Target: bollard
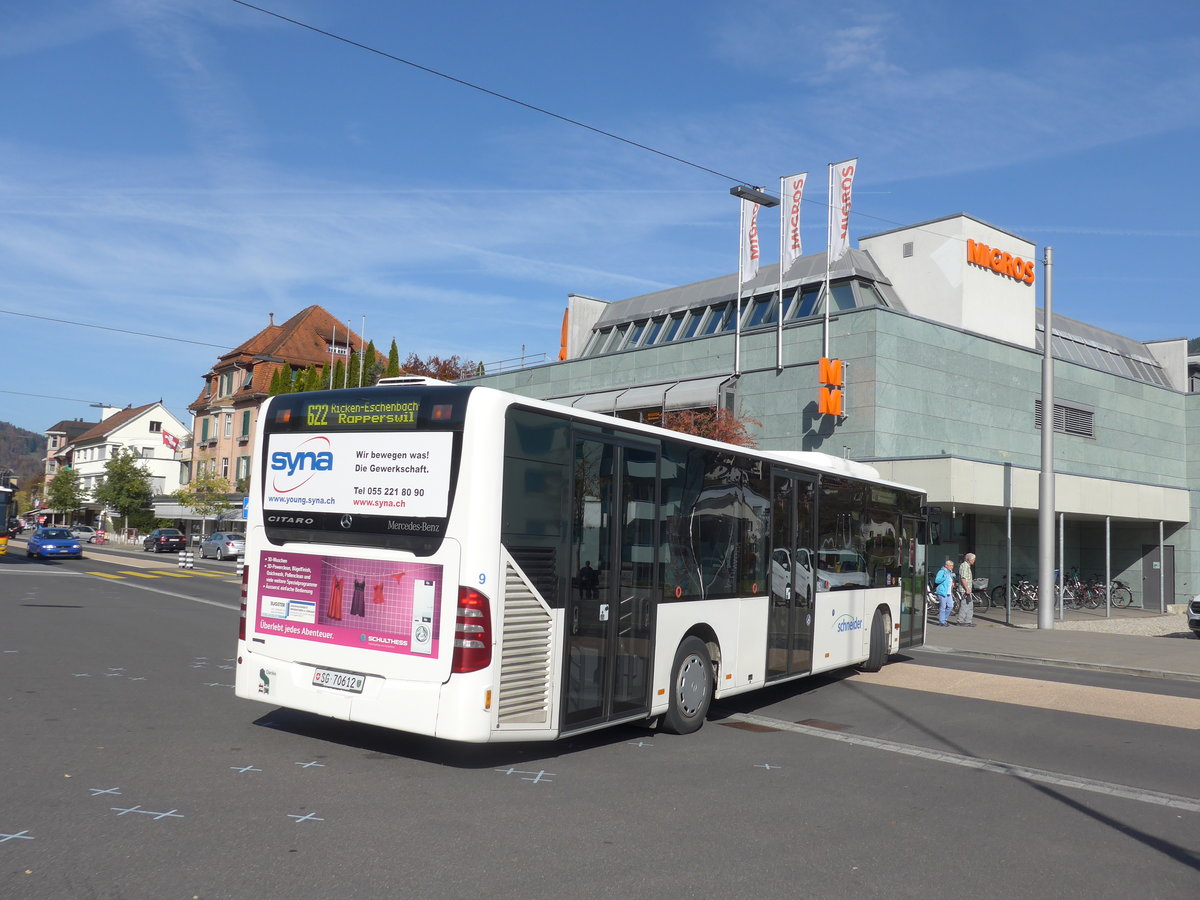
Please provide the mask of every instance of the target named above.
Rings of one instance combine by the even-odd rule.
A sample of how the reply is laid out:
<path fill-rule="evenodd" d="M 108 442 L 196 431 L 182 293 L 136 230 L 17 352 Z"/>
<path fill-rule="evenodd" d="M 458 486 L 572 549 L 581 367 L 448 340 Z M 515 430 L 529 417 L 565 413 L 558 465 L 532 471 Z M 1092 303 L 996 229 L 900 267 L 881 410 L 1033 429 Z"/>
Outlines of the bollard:
<path fill-rule="evenodd" d="M 189 550 L 181 550 L 179 553 L 178 567 L 182 569 L 190 569 L 194 568 L 194 564 L 193 551 Z"/>
<path fill-rule="evenodd" d="M 237 576 L 240 580 L 242 578 L 245 565 L 245 558 L 244 554 L 239 554 L 237 558 Z"/>

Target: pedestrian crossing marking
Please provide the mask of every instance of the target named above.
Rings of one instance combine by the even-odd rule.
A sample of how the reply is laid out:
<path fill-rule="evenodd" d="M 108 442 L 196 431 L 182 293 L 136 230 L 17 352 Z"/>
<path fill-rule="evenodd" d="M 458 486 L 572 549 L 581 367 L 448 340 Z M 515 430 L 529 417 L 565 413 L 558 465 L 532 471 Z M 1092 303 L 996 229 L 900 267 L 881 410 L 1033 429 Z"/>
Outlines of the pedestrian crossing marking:
<path fill-rule="evenodd" d="M 156 575 L 139 572 L 131 570 L 117 570 L 122 574 L 142 578 L 153 579 L 157 577 Z"/>
<path fill-rule="evenodd" d="M 192 570 L 187 573 L 188 576 L 215 577 L 222 578 L 226 577 L 225 573 L 218 573 Z"/>
<path fill-rule="evenodd" d="M 156 572 L 155 574 L 167 577 L 180 578 L 185 578 L 190 577 L 189 573 L 169 571 L 162 571 L 160 572 Z"/>
<path fill-rule="evenodd" d="M 120 580 L 124 580 L 122 576 L 103 572 L 90 571 L 85 574 L 90 574 L 99 577 Z"/>

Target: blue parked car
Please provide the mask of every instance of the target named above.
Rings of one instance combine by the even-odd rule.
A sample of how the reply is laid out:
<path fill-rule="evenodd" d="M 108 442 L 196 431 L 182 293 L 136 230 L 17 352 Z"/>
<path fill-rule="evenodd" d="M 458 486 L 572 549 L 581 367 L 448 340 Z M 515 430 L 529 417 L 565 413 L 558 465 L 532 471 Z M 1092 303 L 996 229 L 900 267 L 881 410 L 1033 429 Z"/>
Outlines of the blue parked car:
<path fill-rule="evenodd" d="M 27 557 L 54 558 L 58 557 L 83 558 L 82 546 L 78 538 L 74 536 L 69 528 L 63 527 L 48 527 L 44 526 L 36 529 L 28 540 L 27 547 Z"/>

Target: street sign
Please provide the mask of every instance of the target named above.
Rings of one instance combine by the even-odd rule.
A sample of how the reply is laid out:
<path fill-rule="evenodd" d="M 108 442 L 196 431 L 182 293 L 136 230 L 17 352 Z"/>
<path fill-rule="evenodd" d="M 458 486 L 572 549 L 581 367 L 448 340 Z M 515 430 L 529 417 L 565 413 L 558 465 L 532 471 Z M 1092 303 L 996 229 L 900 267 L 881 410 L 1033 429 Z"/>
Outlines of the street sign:
<path fill-rule="evenodd" d="M 242 519 L 248 519 L 249 497 L 243 498 L 242 513 Z"/>

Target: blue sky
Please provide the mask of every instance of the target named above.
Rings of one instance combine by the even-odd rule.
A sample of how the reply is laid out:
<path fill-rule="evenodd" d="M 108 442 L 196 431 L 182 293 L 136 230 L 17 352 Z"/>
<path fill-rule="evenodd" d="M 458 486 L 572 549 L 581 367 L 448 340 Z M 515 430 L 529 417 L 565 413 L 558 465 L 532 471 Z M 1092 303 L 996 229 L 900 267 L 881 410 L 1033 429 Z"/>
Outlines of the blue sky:
<path fill-rule="evenodd" d="M 0 7 L 0 309 L 163 334 L 201 344 L 136 337 L 0 313 L 9 374 L 0 389 L 0 418 L 39 432 L 63 418 L 95 418 L 89 402 L 136 405 L 161 398 L 182 418 L 217 354 L 265 326 L 318 302 L 386 347 L 489 361 L 555 351 L 568 292 L 616 300 L 737 270 L 737 208 L 728 180 L 628 147 L 221 0 L 39 0 Z M 1198 247 L 1196 158 L 1200 144 L 1200 6 L 1153 0 L 1137 4 L 886 2 L 556 2 L 260 0 L 269 9 L 753 183 L 777 186 L 779 175 L 813 172 L 803 221 L 806 253 L 823 248 L 825 164 L 859 156 L 852 237 L 963 211 L 1055 250 L 1055 311 L 1142 340 L 1200 335 L 1190 269 Z M 777 259 L 775 224 L 765 216 L 764 259 Z"/>

